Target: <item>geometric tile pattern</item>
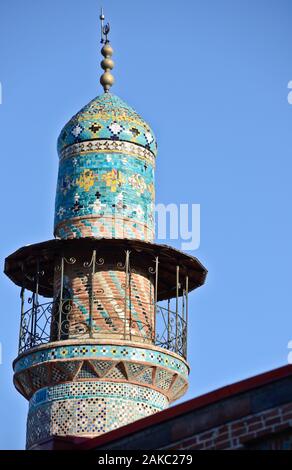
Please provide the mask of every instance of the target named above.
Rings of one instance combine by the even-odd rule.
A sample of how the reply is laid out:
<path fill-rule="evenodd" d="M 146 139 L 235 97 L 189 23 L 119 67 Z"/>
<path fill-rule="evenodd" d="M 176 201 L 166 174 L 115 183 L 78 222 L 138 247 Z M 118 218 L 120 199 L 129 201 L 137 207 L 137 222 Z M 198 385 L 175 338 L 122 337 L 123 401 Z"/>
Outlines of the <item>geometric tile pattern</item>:
<path fill-rule="evenodd" d="M 44 439 L 50 435 L 51 422 L 50 420 L 51 416 L 51 412 L 50 407 L 45 406 L 43 407 L 38 407 L 33 414 L 32 419 L 28 413 L 26 434 L 27 446 L 30 446 L 33 442 L 37 442 Z"/>
<path fill-rule="evenodd" d="M 94 369 L 91 365 L 89 361 L 84 361 L 79 371 L 76 375 L 75 378 L 76 380 L 85 379 L 90 379 L 98 377 Z"/>
<path fill-rule="evenodd" d="M 174 400 L 178 399 L 180 396 L 184 394 L 187 387 L 185 381 L 180 377 L 178 375 L 172 387 L 173 399 Z"/>
<path fill-rule="evenodd" d="M 156 385 L 164 390 L 168 391 L 173 381 L 174 377 L 172 373 L 164 369 L 158 369 L 156 373 L 155 380 L 155 385 Z"/>
<path fill-rule="evenodd" d="M 154 347 L 149 348 L 143 347 L 135 347 L 126 345 L 108 344 L 85 344 L 79 345 L 61 345 L 53 347 L 40 348 L 34 351 L 29 351 L 17 358 L 14 363 L 14 371 L 18 372 L 34 365 L 53 360 L 76 359 L 74 360 L 94 359 L 106 362 L 108 359 L 128 361 L 134 361 L 138 364 L 133 366 L 134 368 L 139 367 L 139 362 L 142 363 L 149 363 L 153 366 L 158 365 L 178 373 L 187 379 L 189 370 L 185 361 L 181 358 L 172 354 Z M 100 362 L 100 367 L 102 367 L 102 362 Z"/>
<path fill-rule="evenodd" d="M 60 368 L 59 368 L 57 364 L 53 363 L 51 366 L 50 374 L 51 380 L 51 381 L 53 384 L 61 382 L 68 380 L 68 378 L 65 370 Z"/>
<path fill-rule="evenodd" d="M 129 156 L 133 156 L 145 162 L 155 168 L 155 158 L 152 152 L 141 146 L 133 143 L 122 141 L 97 139 L 99 140 L 91 140 L 73 144 L 63 149 L 59 156 L 61 160 L 69 158 L 73 158 L 77 159 L 81 155 L 87 155 L 91 153 L 99 153 L 108 154 L 112 153 L 121 154 Z M 78 160 L 74 162 L 78 165 Z"/>
<path fill-rule="evenodd" d="M 149 367 L 145 367 L 145 369 L 142 373 L 137 376 L 136 375 L 136 380 L 137 380 L 141 383 L 149 385 L 152 385 L 153 379 L 153 368 Z"/>
<path fill-rule="evenodd" d="M 69 382 L 76 383 L 94 380 L 98 383 L 106 380 L 108 384 L 117 381 L 120 383 L 143 385 L 160 392 L 164 394 L 170 402 L 182 395 L 182 392 L 186 389 L 188 382 L 187 378 L 169 369 L 147 363 L 142 364 L 133 362 L 124 361 L 102 360 L 100 361 L 87 359 L 82 361 L 67 360 L 62 362 L 57 360 L 45 362 L 40 364 L 16 373 L 14 379 L 16 386 L 26 398 L 30 398 L 37 390 L 41 390 L 47 386 L 55 385 Z M 69 366 L 76 363 L 75 373 L 72 377 L 72 368 L 68 367 L 66 375 L 66 369 L 63 365 Z"/>
<path fill-rule="evenodd" d="M 137 397 L 141 401 L 157 406 L 159 409 L 163 409 L 168 402 L 164 395 L 157 391 L 145 387 L 126 383 L 108 382 L 104 380 L 99 381 L 91 380 L 92 381 L 80 382 L 70 382 L 50 387 L 45 387 L 39 391 L 35 392 L 29 403 L 29 407 L 34 409 L 41 404 L 63 400 L 67 398 L 73 399 L 97 397 L 103 397 L 107 396 L 114 399 L 122 397 L 128 400 L 135 400 Z"/>
<path fill-rule="evenodd" d="M 30 402 L 27 424 L 27 448 L 30 448 L 40 440 L 53 435 L 65 436 L 72 435 L 88 437 L 97 435 L 107 432 L 164 409 L 168 406 L 168 401 L 165 396 L 158 392 L 147 388 L 129 384 L 94 382 L 85 382 L 69 383 L 43 389 L 35 393 Z"/>
<path fill-rule="evenodd" d="M 117 141 L 122 141 L 135 143 L 149 150 L 155 155 L 157 151 L 156 139 L 148 124 L 134 110 L 118 97 L 110 93 L 105 93 L 95 98 L 85 106 L 74 116 L 70 120 L 64 127 L 60 134 L 58 141 L 58 149 L 59 153 L 66 147 L 75 143 L 97 139 L 107 139 Z"/>

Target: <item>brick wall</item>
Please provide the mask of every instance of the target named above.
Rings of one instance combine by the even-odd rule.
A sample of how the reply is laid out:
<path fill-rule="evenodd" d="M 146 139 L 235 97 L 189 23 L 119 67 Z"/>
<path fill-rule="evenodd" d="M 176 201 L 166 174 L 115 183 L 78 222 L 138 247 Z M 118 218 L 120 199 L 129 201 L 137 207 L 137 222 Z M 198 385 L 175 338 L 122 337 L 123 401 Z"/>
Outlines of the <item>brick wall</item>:
<path fill-rule="evenodd" d="M 185 439 L 177 443 L 173 443 L 171 449 L 197 449 L 208 450 L 212 449 L 216 450 L 223 449 L 239 449 L 244 447 L 250 442 L 260 440 L 266 436 L 272 436 L 287 430 L 291 428 L 292 435 L 292 402 L 285 405 L 271 409 L 267 411 L 245 417 L 208 430 Z"/>

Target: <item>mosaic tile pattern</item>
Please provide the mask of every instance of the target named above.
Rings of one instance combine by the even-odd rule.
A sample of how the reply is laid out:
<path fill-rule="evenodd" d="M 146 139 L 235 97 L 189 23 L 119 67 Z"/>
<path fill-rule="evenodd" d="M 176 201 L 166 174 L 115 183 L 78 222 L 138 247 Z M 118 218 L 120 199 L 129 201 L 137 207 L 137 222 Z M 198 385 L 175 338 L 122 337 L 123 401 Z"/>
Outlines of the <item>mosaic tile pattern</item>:
<path fill-rule="evenodd" d="M 152 152 L 141 146 L 129 142 L 105 140 L 101 139 L 102 140 L 96 140 L 86 141 L 79 143 L 73 144 L 68 147 L 64 148 L 61 152 L 59 158 L 61 160 L 69 158 L 77 158 L 81 155 L 87 155 L 93 153 L 98 153 L 109 154 L 113 153 L 126 155 L 129 156 L 133 156 L 143 161 L 144 163 L 149 164 L 155 169 L 155 158 Z"/>
<path fill-rule="evenodd" d="M 45 388 L 35 393 L 30 401 L 27 425 L 27 449 L 39 441 L 52 435 L 64 436 L 68 435 L 85 436 L 95 436 L 107 432 L 154 413 L 162 410 L 168 406 L 168 401 L 165 396 L 153 390 L 135 385 L 92 381 L 94 382 L 80 382 L 63 384 L 55 387 Z"/>
<path fill-rule="evenodd" d="M 129 383 L 142 384 L 165 394 L 171 402 L 181 394 L 188 384 L 187 378 L 169 369 L 147 363 L 142 364 L 128 361 L 98 360 L 91 360 L 87 359 L 82 361 L 72 359 L 60 361 L 56 360 L 38 364 L 30 368 L 17 373 L 14 378 L 14 382 L 16 386 L 26 398 L 30 398 L 36 391 L 45 387 L 65 383 L 70 381 L 74 382 L 92 380 L 98 381 L 103 380 L 110 382 L 118 380 L 121 383 Z M 71 373 L 74 368 L 74 375 Z M 69 367 L 74 363 L 74 367 Z"/>
<path fill-rule="evenodd" d="M 138 158 L 116 153 L 91 153 L 60 161 L 55 208 L 55 235 L 64 238 L 71 238 L 87 236 L 114 238 L 131 238 L 154 239 L 154 171 L 153 166 Z"/>
<path fill-rule="evenodd" d="M 52 387 L 45 387 L 35 393 L 29 403 L 29 408 L 31 409 L 36 407 L 41 404 L 60 400 L 85 398 L 98 397 L 120 398 L 122 395 L 125 399 L 134 401 L 138 399 L 143 402 L 159 408 L 160 410 L 164 409 L 168 402 L 167 398 L 161 393 L 151 389 L 130 384 L 109 382 L 105 381 L 94 381 L 82 382 L 66 383 Z"/>
<path fill-rule="evenodd" d="M 60 359 L 84 359 L 86 358 L 104 360 L 109 359 L 117 360 L 119 359 L 127 361 L 144 362 L 148 362 L 152 365 L 162 366 L 170 369 L 186 378 L 188 377 L 188 369 L 184 361 L 176 358 L 166 352 L 162 352 L 150 349 L 127 346 L 109 345 L 76 345 L 60 346 L 51 348 L 49 347 L 45 349 L 29 353 L 27 353 L 15 361 L 14 370 L 16 373 L 34 365 L 48 361 Z"/>
<path fill-rule="evenodd" d="M 182 394 L 181 391 L 182 389 L 185 385 L 184 380 L 180 377 L 178 376 L 176 380 L 173 385 L 172 390 L 173 396 L 174 394 L 174 399 L 177 399 Z"/>
<path fill-rule="evenodd" d="M 105 93 L 95 98 L 70 119 L 61 132 L 58 141 L 58 149 L 59 153 L 67 146 L 79 142 L 96 139 L 106 139 L 118 141 L 124 141 L 134 143 L 142 146 L 149 150 L 156 156 L 157 146 L 155 137 L 152 131 L 148 125 L 134 110 L 118 97 L 110 93 Z"/>

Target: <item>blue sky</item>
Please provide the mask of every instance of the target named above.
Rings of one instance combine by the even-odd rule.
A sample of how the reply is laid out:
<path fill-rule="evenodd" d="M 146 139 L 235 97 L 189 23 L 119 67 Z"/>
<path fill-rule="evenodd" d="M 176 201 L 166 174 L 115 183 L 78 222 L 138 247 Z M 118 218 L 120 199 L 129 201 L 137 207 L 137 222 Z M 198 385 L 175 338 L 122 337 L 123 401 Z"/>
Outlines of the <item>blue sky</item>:
<path fill-rule="evenodd" d="M 288 341 L 292 339 L 291 256 L 292 223 L 291 218 L 291 139 L 292 107 L 287 100 L 287 83 L 292 80 L 291 27 L 292 3 L 288 0 L 139 0 L 104 0 L 103 4 L 112 27 L 111 39 L 114 50 L 116 84 L 113 91 L 137 110 L 154 129 L 159 143 L 156 177 L 156 202 L 201 204 L 201 246 L 193 254 L 205 264 L 209 271 L 206 285 L 190 295 L 189 362 L 191 367 L 190 388 L 185 400 L 227 384 L 287 363 Z M 55 141 L 64 123 L 86 103 L 101 92 L 99 81 L 100 46 L 98 25 L 99 3 L 95 0 L 80 2 L 76 0 L 2 0 L 0 8 L 0 79 L 4 99 L 0 106 L 2 227 L 0 248 L 2 260 L 20 246 L 52 238 L 54 202 L 58 163 Z M 11 364 L 17 353 L 20 306 L 18 289 L 2 274 L 0 287 L 2 303 L 0 339 L 2 344 L 2 364 L 0 368 L 0 449 L 24 448 L 27 402 L 13 389 Z"/>

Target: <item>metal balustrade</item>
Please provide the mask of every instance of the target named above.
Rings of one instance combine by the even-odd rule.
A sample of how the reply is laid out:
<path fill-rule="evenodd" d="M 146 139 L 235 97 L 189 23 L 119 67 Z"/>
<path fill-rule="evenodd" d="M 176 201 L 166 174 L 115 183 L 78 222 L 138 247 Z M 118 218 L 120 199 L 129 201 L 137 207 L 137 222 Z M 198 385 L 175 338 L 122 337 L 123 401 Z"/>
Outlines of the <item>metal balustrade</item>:
<path fill-rule="evenodd" d="M 21 320 L 19 340 L 19 354 L 37 346 L 51 342 L 72 339 L 83 339 L 87 338 L 98 339 L 119 339 L 154 344 L 186 357 L 187 335 L 187 323 L 180 313 L 172 310 L 168 307 L 156 304 L 156 331 L 150 322 L 142 322 L 129 317 L 124 318 L 124 315 L 116 316 L 110 315 L 90 321 L 89 317 L 77 320 L 71 313 L 75 303 L 67 299 L 62 301 L 53 301 L 42 303 L 35 303 L 28 310 L 24 309 L 21 316 Z M 33 297 L 28 298 L 29 304 L 33 303 Z M 58 315 L 61 310 L 61 316 Z"/>
<path fill-rule="evenodd" d="M 108 268 L 103 258 L 98 258 L 94 249 L 90 261 L 79 260 L 79 265 L 86 271 L 88 280 L 88 295 L 86 312 L 81 313 L 78 303 L 78 297 L 69 294 L 64 287 L 64 278 L 67 265 L 72 265 L 76 263 L 76 258 L 72 257 L 68 258 L 62 257 L 55 265 L 55 272 L 58 277 L 58 298 L 47 300 L 39 295 L 39 287 L 44 273 L 37 262 L 37 273 L 33 276 L 34 284 L 34 290 L 27 299 L 25 288 L 21 288 L 21 316 L 19 342 L 19 354 L 37 346 L 51 342 L 78 339 L 106 339 L 125 340 L 153 344 L 174 352 L 186 358 L 187 354 L 188 291 L 188 275 L 181 280 L 179 264 L 176 268 L 176 284 L 173 288 L 173 298 L 158 302 L 157 295 L 159 284 L 159 257 L 153 259 L 153 266 L 143 268 L 151 282 L 149 302 L 142 301 L 144 309 L 148 308 L 149 316 L 145 315 L 145 319 L 137 318 L 133 309 L 134 297 L 132 290 L 132 274 L 137 272 L 131 267 L 130 258 L 130 251 L 125 251 L 125 261 L 116 263 L 115 267 L 111 266 L 110 269 L 116 269 L 125 272 L 125 281 L 122 286 L 122 294 L 118 297 L 107 296 L 94 288 L 94 277 L 97 269 Z M 111 304 L 118 305 L 118 313 L 99 306 Z"/>

